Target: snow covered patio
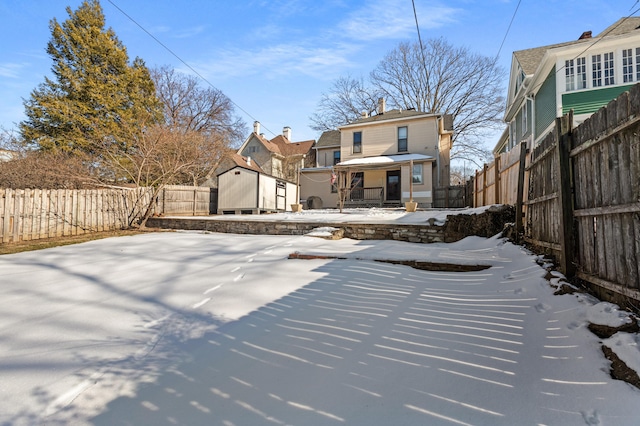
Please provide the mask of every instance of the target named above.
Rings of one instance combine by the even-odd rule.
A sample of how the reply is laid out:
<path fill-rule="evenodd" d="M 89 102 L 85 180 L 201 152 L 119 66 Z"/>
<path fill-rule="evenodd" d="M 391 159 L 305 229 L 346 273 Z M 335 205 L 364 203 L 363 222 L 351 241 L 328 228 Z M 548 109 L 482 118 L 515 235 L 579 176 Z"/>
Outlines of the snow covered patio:
<path fill-rule="evenodd" d="M 300 236 L 259 236 L 182 232 L 145 234 L 0 257 L 3 284 L 0 288 L 0 424 L 188 424 L 253 425 L 276 424 L 311 425 L 379 425 L 458 424 L 635 425 L 640 417 L 640 391 L 626 383 L 612 379 L 601 346 L 603 342 L 586 328 L 589 321 L 617 326 L 628 320 L 627 314 L 584 295 L 556 296 L 535 256 L 501 239 L 468 238 L 453 244 L 424 245 L 389 241 L 326 240 Z M 371 259 L 390 259 L 490 265 L 480 272 L 431 272 L 375 261 Z M 604 342 L 638 372 L 640 363 L 637 334 L 620 333 Z M 290 253 L 337 256 L 347 259 L 288 260 Z"/>

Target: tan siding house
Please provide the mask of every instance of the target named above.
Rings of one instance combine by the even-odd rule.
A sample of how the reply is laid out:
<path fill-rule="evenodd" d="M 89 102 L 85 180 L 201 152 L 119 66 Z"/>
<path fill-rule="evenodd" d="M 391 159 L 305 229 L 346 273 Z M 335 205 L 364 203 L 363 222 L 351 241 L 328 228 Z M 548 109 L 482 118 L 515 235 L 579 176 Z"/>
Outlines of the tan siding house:
<path fill-rule="evenodd" d="M 314 195 L 322 198 L 324 206 L 333 207 L 338 203 L 340 193 L 345 196 L 345 206 L 367 205 L 399 206 L 408 201 L 412 200 L 422 207 L 430 207 L 433 202 L 433 187 L 449 186 L 449 154 L 452 142 L 452 124 L 450 116 L 418 112 L 414 110 L 385 110 L 383 101 L 377 115 L 366 117 L 323 134 L 316 145 L 318 170 L 304 169 L 301 182 L 303 199 Z M 332 174 L 338 176 L 336 185 L 329 184 Z M 339 161 L 333 162 L 337 155 L 339 139 Z"/>

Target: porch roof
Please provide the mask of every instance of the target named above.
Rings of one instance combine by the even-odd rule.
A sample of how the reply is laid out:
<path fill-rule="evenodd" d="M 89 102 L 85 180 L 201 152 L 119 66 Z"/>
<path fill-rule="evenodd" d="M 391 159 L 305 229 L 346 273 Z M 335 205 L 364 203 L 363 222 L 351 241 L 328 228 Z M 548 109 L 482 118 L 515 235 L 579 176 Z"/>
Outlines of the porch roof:
<path fill-rule="evenodd" d="M 334 168 L 342 169 L 351 168 L 369 169 L 370 168 L 383 168 L 396 165 L 406 164 L 413 160 L 415 162 L 428 162 L 435 161 L 435 157 L 419 154 L 401 154 L 397 155 L 380 156 L 359 158 L 357 158 L 341 162 L 334 166 Z"/>

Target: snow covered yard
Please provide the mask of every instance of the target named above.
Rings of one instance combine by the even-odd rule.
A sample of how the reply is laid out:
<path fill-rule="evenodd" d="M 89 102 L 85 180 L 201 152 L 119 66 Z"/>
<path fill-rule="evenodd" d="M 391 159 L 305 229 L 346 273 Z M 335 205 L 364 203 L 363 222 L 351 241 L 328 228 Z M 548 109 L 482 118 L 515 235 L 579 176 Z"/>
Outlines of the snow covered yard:
<path fill-rule="evenodd" d="M 325 240 L 311 237 L 259 236 L 179 232 L 138 235 L 0 257 L 0 424 L 143 424 L 298 425 L 339 424 L 376 425 L 459 424 L 636 425 L 640 416 L 640 390 L 612 378 L 598 338 L 586 328 L 589 321 L 618 326 L 628 319 L 625 313 L 584 295 L 555 296 L 535 256 L 501 239 L 468 238 L 454 244 L 423 245 L 390 241 Z M 433 272 L 377 262 L 373 258 L 487 265 L 491 268 L 477 272 Z M 640 371 L 638 335 L 620 333 L 606 342 L 629 365 Z M 340 257 L 347 259 L 287 259 L 291 253 Z"/>

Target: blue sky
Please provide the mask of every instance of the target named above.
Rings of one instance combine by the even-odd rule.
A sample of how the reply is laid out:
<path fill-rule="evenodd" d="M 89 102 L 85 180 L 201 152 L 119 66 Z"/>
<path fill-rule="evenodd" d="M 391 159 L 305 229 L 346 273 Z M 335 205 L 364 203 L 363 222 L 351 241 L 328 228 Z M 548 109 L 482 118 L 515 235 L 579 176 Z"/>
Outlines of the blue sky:
<path fill-rule="evenodd" d="M 400 42 L 418 40 L 411 0 L 233 0 L 111 0 L 121 9 L 230 98 L 239 107 L 237 111 L 250 128 L 254 120 L 259 120 L 268 137 L 281 133 L 283 126 L 291 126 L 293 141 L 316 139 L 319 135 L 309 127 L 311 117 L 322 94 L 340 76 L 366 76 L 386 54 Z M 76 10 L 81 0 L 0 0 L 0 128 L 11 129 L 24 118 L 22 102 L 50 71 L 52 61 L 44 51 L 50 38 L 49 23 L 54 16 L 61 22 L 67 19 L 66 6 Z M 620 18 L 629 15 L 639 7 L 635 0 L 522 0 L 498 58 L 500 63 L 508 72 L 512 51 L 577 39 L 583 31 L 592 30 L 595 35 Z M 456 46 L 465 46 L 473 52 L 492 57 L 497 55 L 517 6 L 519 0 L 415 0 L 422 39 L 443 37 Z M 151 67 L 167 65 L 187 73 L 191 71 L 107 0 L 100 0 L 108 23 L 127 48 L 131 59 L 139 55 Z M 497 137 L 486 142 L 492 148 Z"/>

